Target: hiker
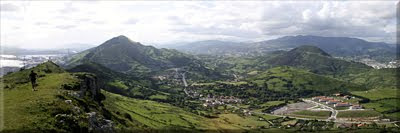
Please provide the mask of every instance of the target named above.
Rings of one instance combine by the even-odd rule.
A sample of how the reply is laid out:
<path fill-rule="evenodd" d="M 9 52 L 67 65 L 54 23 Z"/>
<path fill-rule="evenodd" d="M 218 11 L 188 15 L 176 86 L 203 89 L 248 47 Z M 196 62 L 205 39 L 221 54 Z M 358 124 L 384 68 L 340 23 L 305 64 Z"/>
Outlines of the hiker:
<path fill-rule="evenodd" d="M 31 72 L 29 75 L 30 80 L 32 85 L 32 90 L 35 91 L 36 91 L 35 86 L 36 88 L 36 81 L 37 75 L 32 69 Z"/>

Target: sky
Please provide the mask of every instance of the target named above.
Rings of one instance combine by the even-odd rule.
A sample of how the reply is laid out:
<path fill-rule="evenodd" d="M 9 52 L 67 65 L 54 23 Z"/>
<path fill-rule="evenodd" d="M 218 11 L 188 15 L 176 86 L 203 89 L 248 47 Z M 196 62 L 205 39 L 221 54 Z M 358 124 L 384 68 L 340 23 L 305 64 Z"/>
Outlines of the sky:
<path fill-rule="evenodd" d="M 301 35 L 333 36 L 361 38 L 370 41 L 375 41 L 391 43 L 395 43 L 396 27 L 396 7 L 397 1 L 304 1 L 297 2 L 289 1 L 167 1 L 50 1 L 0 1 L 1 18 L 0 23 L 1 45 L 24 48 L 52 49 L 86 44 L 91 45 L 98 45 L 115 36 L 124 35 L 135 41 L 147 45 L 158 45 L 205 40 L 218 40 L 244 42 L 252 42 L 272 39 L 284 36 Z"/>

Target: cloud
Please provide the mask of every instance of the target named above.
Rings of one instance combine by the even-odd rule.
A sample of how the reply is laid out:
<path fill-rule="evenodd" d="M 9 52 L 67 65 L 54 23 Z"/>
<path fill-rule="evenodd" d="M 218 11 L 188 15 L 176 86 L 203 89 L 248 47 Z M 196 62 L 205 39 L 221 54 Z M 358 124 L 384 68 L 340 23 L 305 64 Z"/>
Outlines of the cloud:
<path fill-rule="evenodd" d="M 9 12 L 18 11 L 19 9 L 19 7 L 10 3 L 6 3 L 4 4 L 0 4 L 0 11 L 5 12 Z"/>
<path fill-rule="evenodd" d="M 69 3 L 65 3 L 63 8 L 59 10 L 59 12 L 65 14 L 65 13 L 69 13 L 78 12 L 79 10 L 79 9 L 73 6 L 72 2 L 67 2 Z"/>
<path fill-rule="evenodd" d="M 49 23 L 47 22 L 35 22 L 34 24 L 38 26 L 49 25 Z"/>
<path fill-rule="evenodd" d="M 227 39 L 227 41 L 258 41 L 290 35 L 310 35 L 355 37 L 374 41 L 395 42 L 396 28 L 396 2 L 392 1 L 367 2 L 353 1 L 294 1 L 290 2 L 272 1 L 187 1 L 165 2 L 127 1 L 116 2 L 110 1 L 98 1 L 94 2 L 78 1 L 74 2 L 30 1 L 22 1 L 14 2 L 1 3 L 1 44 L 14 45 L 29 47 L 32 42 L 39 45 L 34 47 L 62 46 L 60 39 L 65 44 L 77 42 L 91 44 L 99 44 L 112 37 L 123 34 L 134 40 L 147 44 L 216 39 Z"/>
<path fill-rule="evenodd" d="M 388 36 L 395 36 L 395 31 L 388 30 L 387 25 L 395 25 L 395 11 L 396 7 L 394 3 L 384 3 L 364 2 L 355 2 L 351 3 L 343 2 L 328 2 L 318 3 L 311 6 L 307 3 L 300 3 L 284 4 L 265 9 L 263 15 L 260 25 L 264 35 L 272 36 L 293 35 L 303 34 L 308 35 L 337 36 L 355 37 L 367 39 L 373 37 L 379 37 L 383 39 L 379 40 L 393 43 L 396 40 L 387 40 Z M 275 15 L 274 12 L 286 10 L 285 12 L 280 12 L 279 15 Z"/>
<path fill-rule="evenodd" d="M 57 26 L 56 27 L 56 28 L 65 30 L 77 27 L 74 25 L 59 25 Z"/>
<path fill-rule="evenodd" d="M 126 24 L 136 24 L 139 20 L 135 18 L 131 18 L 127 20 L 123 23 Z"/>

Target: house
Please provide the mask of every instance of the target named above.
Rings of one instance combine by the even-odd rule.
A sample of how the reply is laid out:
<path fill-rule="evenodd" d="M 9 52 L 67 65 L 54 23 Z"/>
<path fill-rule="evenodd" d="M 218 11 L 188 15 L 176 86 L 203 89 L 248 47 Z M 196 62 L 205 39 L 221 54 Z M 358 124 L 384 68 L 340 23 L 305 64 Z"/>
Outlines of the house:
<path fill-rule="evenodd" d="M 352 97 L 348 95 L 343 96 L 344 99 L 351 99 Z"/>
<path fill-rule="evenodd" d="M 351 110 L 356 109 L 362 109 L 362 106 L 360 105 L 354 105 L 350 106 L 350 108 Z"/>
<path fill-rule="evenodd" d="M 323 98 L 318 101 L 320 102 L 326 102 L 330 100 L 335 100 L 332 98 Z"/>
<path fill-rule="evenodd" d="M 333 95 L 336 96 L 338 97 L 343 95 L 341 93 L 337 93 Z"/>
<path fill-rule="evenodd" d="M 325 103 L 327 104 L 335 104 L 341 102 L 337 100 L 330 100 Z"/>
<path fill-rule="evenodd" d="M 366 125 L 363 123 L 361 123 L 357 125 L 357 127 L 361 127 Z"/>
<path fill-rule="evenodd" d="M 317 101 L 318 101 L 323 98 L 327 98 L 324 96 L 316 96 L 318 97 L 313 97 L 312 100 Z"/>
<path fill-rule="evenodd" d="M 340 123 L 342 124 L 338 124 L 337 127 L 338 128 L 351 128 L 352 126 L 352 124 L 350 123 Z"/>
<path fill-rule="evenodd" d="M 333 105 L 335 106 L 333 107 L 347 107 L 351 105 L 348 103 L 338 103 Z"/>

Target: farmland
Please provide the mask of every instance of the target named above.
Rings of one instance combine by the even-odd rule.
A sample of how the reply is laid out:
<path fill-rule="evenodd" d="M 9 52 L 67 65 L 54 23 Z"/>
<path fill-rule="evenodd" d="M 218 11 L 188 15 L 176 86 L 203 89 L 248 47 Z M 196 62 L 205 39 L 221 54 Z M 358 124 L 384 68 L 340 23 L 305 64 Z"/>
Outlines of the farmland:
<path fill-rule="evenodd" d="M 358 110 L 356 111 L 339 111 L 338 115 L 336 116 L 339 118 L 354 118 L 371 117 L 377 117 L 381 115 L 380 113 L 373 110 Z"/>
<path fill-rule="evenodd" d="M 354 95 L 362 96 L 363 97 L 367 98 L 371 100 L 376 100 L 384 98 L 397 98 L 399 93 L 397 92 L 400 92 L 396 89 L 371 89 L 373 90 L 363 91 L 356 91 L 350 92 Z"/>
<path fill-rule="evenodd" d="M 313 118 L 320 118 L 327 119 L 331 114 L 331 112 L 329 111 L 314 111 L 306 110 L 302 110 L 300 111 L 294 112 L 291 114 L 289 115 L 298 117 Z"/>

